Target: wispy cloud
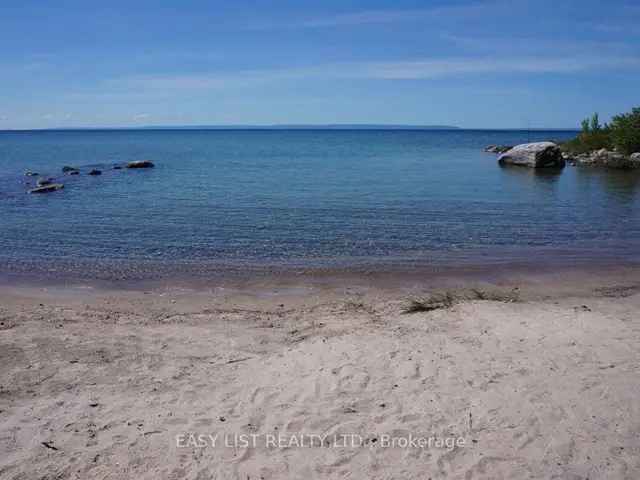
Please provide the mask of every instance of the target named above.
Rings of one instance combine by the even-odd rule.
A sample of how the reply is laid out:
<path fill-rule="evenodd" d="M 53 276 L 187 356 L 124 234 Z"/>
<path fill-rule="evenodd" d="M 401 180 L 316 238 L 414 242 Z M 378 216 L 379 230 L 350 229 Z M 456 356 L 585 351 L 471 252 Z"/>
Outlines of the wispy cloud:
<path fill-rule="evenodd" d="M 593 22 L 587 25 L 596 31 L 607 34 L 618 34 L 631 35 L 635 36 L 640 35 L 640 27 L 636 24 L 630 24 L 626 22 L 620 22 L 616 23 L 608 22 Z"/>
<path fill-rule="evenodd" d="M 185 75 L 140 75 L 111 80 L 108 84 L 112 87 L 128 91 L 135 90 L 153 91 L 186 90 L 192 91 L 252 86 L 259 83 L 306 79 L 311 80 L 351 79 L 360 80 L 424 80 L 467 75 L 500 74 L 566 74 L 590 70 L 609 69 L 640 69 L 640 58 L 635 56 L 609 57 L 601 57 L 571 56 L 551 58 L 542 57 L 488 58 L 462 58 L 430 59 L 410 61 L 388 61 L 340 63 L 303 67 Z"/>
<path fill-rule="evenodd" d="M 622 53 L 631 54 L 637 50 L 635 43 L 626 43 L 621 41 L 582 40 L 566 38 L 549 38 L 519 37 L 511 35 L 508 37 L 495 35 L 483 36 L 476 35 L 472 36 L 447 33 L 442 33 L 440 38 L 458 47 L 464 48 L 468 51 L 483 52 L 490 52 L 501 55 L 517 53 L 530 55 L 536 52 L 555 52 L 556 55 L 582 54 L 589 51 L 591 56 L 619 55 Z"/>
<path fill-rule="evenodd" d="M 459 7 L 445 7 L 429 9 L 395 10 L 374 10 L 348 13 L 305 20 L 301 21 L 297 25 L 301 27 L 307 27 L 311 28 L 320 27 L 351 26 L 356 25 L 373 24 L 399 22 L 422 20 L 426 17 L 434 17 L 442 15 L 450 15 L 453 13 L 468 13 L 472 10 L 478 8 L 475 6 L 470 6 L 463 9 Z"/>
<path fill-rule="evenodd" d="M 422 21 L 429 18 L 442 19 L 475 15 L 496 7 L 496 2 L 490 3 L 475 3 L 463 5 L 452 5 L 415 9 L 389 9 L 365 10 L 326 15 L 318 15 L 313 17 L 289 19 L 290 20 L 252 24 L 249 28 L 261 29 L 284 28 L 318 28 L 380 24 L 401 22 Z"/>
<path fill-rule="evenodd" d="M 609 14 L 600 18 L 582 23 L 583 26 L 604 34 L 620 34 L 628 36 L 636 36 L 640 34 L 640 5 L 624 5 L 613 9 Z"/>

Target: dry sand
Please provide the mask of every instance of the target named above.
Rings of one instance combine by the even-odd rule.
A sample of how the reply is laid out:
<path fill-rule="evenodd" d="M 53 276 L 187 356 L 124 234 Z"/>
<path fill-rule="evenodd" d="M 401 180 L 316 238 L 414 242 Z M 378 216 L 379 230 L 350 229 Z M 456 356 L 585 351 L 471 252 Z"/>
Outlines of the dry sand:
<path fill-rule="evenodd" d="M 426 296 L 424 285 L 383 287 L 368 285 L 258 285 L 194 290 L 158 287 L 148 291 L 85 288 L 1 287 L 0 298 L 0 479 L 9 479 L 373 479 L 639 479 L 640 466 L 640 281 L 628 273 L 615 281 L 597 276 L 571 283 L 540 278 L 481 288 L 503 292 L 519 287 L 519 302 L 473 300 L 430 312 L 402 314 L 408 298 Z M 454 448 L 434 443 L 455 438 Z M 410 438 L 423 444 L 404 445 Z"/>

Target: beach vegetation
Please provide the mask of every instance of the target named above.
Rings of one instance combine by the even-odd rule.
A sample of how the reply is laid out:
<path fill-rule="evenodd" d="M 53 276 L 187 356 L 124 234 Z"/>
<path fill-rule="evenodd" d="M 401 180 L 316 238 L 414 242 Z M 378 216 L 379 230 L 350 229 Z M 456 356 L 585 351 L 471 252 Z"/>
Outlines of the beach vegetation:
<path fill-rule="evenodd" d="M 640 151 L 640 108 L 633 108 L 631 112 L 614 116 L 609 124 L 601 124 L 598 113 L 594 113 L 590 118 L 583 119 L 581 123 L 581 132 L 573 139 L 562 144 L 563 151 L 574 154 L 588 153 L 602 149 L 614 150 L 627 155 Z"/>
<path fill-rule="evenodd" d="M 519 292 L 517 288 L 508 291 L 496 290 L 489 291 L 476 288 L 466 290 L 438 292 L 432 294 L 424 297 L 416 298 L 412 298 L 403 310 L 403 313 L 410 313 L 429 312 L 434 310 L 451 308 L 457 304 L 467 301 L 491 301 L 507 303 L 519 302 Z"/>
<path fill-rule="evenodd" d="M 631 112 L 614 116 L 610 125 L 610 135 L 613 144 L 618 151 L 625 154 L 630 154 L 640 152 L 640 107 L 633 108 Z"/>
<path fill-rule="evenodd" d="M 613 145 L 611 139 L 610 132 L 610 128 L 608 124 L 601 125 L 598 113 L 594 113 L 590 118 L 583 119 L 581 123 L 581 131 L 577 137 L 561 145 L 563 150 L 574 154 L 587 153 L 595 150 L 606 149 L 611 149 Z"/>

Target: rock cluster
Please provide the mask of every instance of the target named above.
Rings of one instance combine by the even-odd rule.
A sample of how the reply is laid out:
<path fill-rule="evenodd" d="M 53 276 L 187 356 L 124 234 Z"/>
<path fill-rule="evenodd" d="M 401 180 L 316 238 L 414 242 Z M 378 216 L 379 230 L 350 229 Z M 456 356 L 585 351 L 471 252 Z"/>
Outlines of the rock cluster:
<path fill-rule="evenodd" d="M 61 183 L 55 183 L 54 178 L 42 177 L 37 180 L 35 188 L 28 190 L 28 193 L 48 193 L 63 189 L 64 185 Z M 126 167 L 131 169 L 152 168 L 155 166 L 152 161 L 146 160 L 134 161 L 125 164 Z M 65 175 L 80 175 L 80 169 L 76 167 L 67 165 L 62 167 L 62 173 Z M 102 174 L 101 169 L 93 168 L 86 174 L 92 176 L 97 176 Z M 24 176 L 32 177 L 39 176 L 39 173 L 27 170 Z M 111 167 L 115 170 L 119 170 L 123 168 L 123 165 L 115 164 Z M 30 180 L 25 183 L 30 183 Z"/>
<path fill-rule="evenodd" d="M 593 152 L 574 155 L 564 154 L 570 165 L 574 166 L 597 167 L 616 169 L 633 169 L 640 168 L 640 152 L 627 156 L 622 153 L 601 149 Z"/>

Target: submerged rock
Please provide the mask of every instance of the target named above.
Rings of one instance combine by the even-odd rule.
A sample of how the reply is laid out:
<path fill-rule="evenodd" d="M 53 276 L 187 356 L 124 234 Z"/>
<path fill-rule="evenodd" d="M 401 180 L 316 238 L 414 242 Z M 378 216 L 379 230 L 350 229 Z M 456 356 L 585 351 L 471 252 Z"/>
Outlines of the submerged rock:
<path fill-rule="evenodd" d="M 114 170 L 118 170 L 123 168 L 122 167 L 121 165 L 113 165 L 112 169 L 113 168 Z"/>
<path fill-rule="evenodd" d="M 28 177 L 34 176 L 38 176 L 39 174 L 40 173 L 29 171 L 29 170 L 25 172 L 25 176 L 30 176 Z"/>
<path fill-rule="evenodd" d="M 129 168 L 153 168 L 154 166 L 153 162 L 146 160 L 142 160 L 144 161 L 134 161 L 127 163 L 126 167 Z"/>
<path fill-rule="evenodd" d="M 565 165 L 565 161 L 558 146 L 554 143 L 550 142 L 538 142 L 518 145 L 512 148 L 498 157 L 498 161 L 500 165 L 505 166 L 509 165 L 522 166 L 533 168 L 563 168 Z"/>
<path fill-rule="evenodd" d="M 96 169 L 92 169 L 88 174 L 93 176 L 100 175 L 102 174 L 101 170 Z"/>
<path fill-rule="evenodd" d="M 572 166 L 576 166 L 577 161 L 575 160 L 577 159 L 570 154 L 565 152 L 562 152 L 562 157 L 566 162 L 568 165 Z"/>
<path fill-rule="evenodd" d="M 71 175 L 78 175 L 81 173 L 77 170 L 72 170 L 74 171 L 70 171 L 66 174 Z"/>
<path fill-rule="evenodd" d="M 503 145 L 488 145 L 484 150 L 485 152 L 492 153 L 503 153 L 513 148 L 513 146 Z"/>
<path fill-rule="evenodd" d="M 31 194 L 40 193 L 47 193 L 52 192 L 63 189 L 65 185 L 61 184 L 52 183 L 50 184 L 45 185 L 29 190 L 30 195 Z"/>
<path fill-rule="evenodd" d="M 71 166 L 63 166 L 62 168 L 62 172 L 65 173 L 70 174 L 74 174 L 71 172 L 79 172 L 79 169 L 75 167 Z"/>
<path fill-rule="evenodd" d="M 38 187 L 52 184 L 53 183 L 53 179 L 51 178 L 39 178 L 36 183 Z"/>

